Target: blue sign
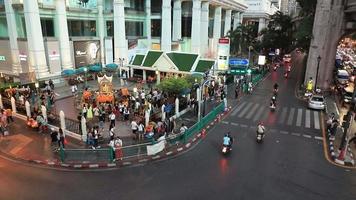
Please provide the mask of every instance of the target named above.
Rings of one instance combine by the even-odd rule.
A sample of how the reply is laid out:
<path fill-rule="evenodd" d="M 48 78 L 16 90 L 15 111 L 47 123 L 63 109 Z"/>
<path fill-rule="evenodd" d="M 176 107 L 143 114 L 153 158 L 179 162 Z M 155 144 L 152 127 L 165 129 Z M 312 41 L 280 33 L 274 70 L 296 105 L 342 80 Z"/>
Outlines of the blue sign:
<path fill-rule="evenodd" d="M 249 64 L 249 60 L 247 59 L 238 59 L 234 58 L 229 60 L 229 65 L 247 65 Z"/>

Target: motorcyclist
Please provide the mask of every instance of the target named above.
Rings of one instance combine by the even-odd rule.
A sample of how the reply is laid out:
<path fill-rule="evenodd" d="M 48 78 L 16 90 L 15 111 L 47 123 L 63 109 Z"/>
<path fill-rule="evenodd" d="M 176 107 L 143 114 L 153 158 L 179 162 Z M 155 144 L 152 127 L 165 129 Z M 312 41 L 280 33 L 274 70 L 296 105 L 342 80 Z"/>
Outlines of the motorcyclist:
<path fill-rule="evenodd" d="M 257 134 L 262 134 L 260 135 L 264 136 L 265 128 L 263 124 L 263 122 L 260 122 L 258 125 L 257 130 Z"/>
<path fill-rule="evenodd" d="M 223 139 L 223 145 L 228 147 L 231 148 L 232 143 L 232 139 L 229 133 L 225 134 L 225 135 Z"/>
<path fill-rule="evenodd" d="M 279 85 L 276 83 L 275 83 L 273 87 L 275 89 L 273 90 L 278 90 Z"/>
<path fill-rule="evenodd" d="M 274 94 L 271 99 L 271 104 L 272 102 L 275 106 L 276 104 L 276 96 Z"/>

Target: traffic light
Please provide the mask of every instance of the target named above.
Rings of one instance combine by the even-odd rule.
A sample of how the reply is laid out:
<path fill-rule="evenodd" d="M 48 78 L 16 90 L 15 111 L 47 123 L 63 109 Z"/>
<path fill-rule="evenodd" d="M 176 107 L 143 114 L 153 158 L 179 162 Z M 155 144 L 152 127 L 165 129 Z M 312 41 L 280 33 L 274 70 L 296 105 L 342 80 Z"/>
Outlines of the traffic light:
<path fill-rule="evenodd" d="M 343 117 L 342 126 L 344 129 L 348 129 L 350 125 L 351 116 L 351 112 L 350 111 L 345 115 Z"/>

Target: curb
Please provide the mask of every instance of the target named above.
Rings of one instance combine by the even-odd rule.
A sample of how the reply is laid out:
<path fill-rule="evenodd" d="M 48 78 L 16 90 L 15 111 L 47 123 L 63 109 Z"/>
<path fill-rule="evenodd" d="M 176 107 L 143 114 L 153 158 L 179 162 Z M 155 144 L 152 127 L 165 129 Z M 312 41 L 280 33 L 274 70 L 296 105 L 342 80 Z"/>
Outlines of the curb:
<path fill-rule="evenodd" d="M 329 154 L 333 162 L 334 162 L 340 165 L 347 166 L 351 166 L 351 167 L 355 165 L 355 160 L 352 153 L 350 147 L 349 149 L 349 146 L 347 150 L 351 158 L 351 161 L 343 161 L 338 159 L 338 157 L 339 153 L 335 151 L 334 144 L 334 140 L 331 136 L 329 132 L 328 134 L 328 138 L 327 136 L 329 149 Z M 348 140 L 348 138 L 345 139 Z"/>
<path fill-rule="evenodd" d="M 217 115 L 215 119 L 199 132 L 185 144 L 175 145 L 171 146 L 174 148 L 169 148 L 165 149 L 161 152 L 155 155 L 149 156 L 144 156 L 140 158 L 133 160 L 120 161 L 112 163 L 91 163 L 87 162 L 77 163 L 63 163 L 58 160 L 40 160 L 29 158 L 22 158 L 7 154 L 7 153 L 0 151 L 0 153 L 6 157 L 27 163 L 40 165 L 45 166 L 52 168 L 62 168 L 78 170 L 81 169 L 119 168 L 130 166 L 140 165 L 145 164 L 149 162 L 161 160 L 169 157 L 173 157 L 190 149 L 195 146 L 198 142 L 206 137 L 207 131 L 211 129 L 215 125 L 221 121 L 223 117 L 224 117 L 231 111 L 232 107 L 230 105 L 225 111 Z"/>

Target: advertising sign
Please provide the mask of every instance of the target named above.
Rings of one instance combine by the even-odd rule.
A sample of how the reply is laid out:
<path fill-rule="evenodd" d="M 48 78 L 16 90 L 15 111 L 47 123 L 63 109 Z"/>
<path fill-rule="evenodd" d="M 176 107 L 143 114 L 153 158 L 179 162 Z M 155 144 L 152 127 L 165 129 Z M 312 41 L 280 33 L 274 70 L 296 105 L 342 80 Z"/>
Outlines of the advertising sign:
<path fill-rule="evenodd" d="M 29 60 L 27 44 L 27 40 L 22 40 L 24 39 L 18 40 L 19 56 L 21 68 L 23 73 L 27 73 L 31 71 L 30 69 L 29 62 L 30 64 Z"/>
<path fill-rule="evenodd" d="M 225 71 L 228 70 L 229 63 L 230 47 L 230 39 L 228 38 L 220 38 L 218 41 L 218 66 L 217 70 Z"/>
<path fill-rule="evenodd" d="M 259 56 L 258 59 L 258 65 L 265 65 L 266 60 L 265 56 Z"/>
<path fill-rule="evenodd" d="M 60 73 L 61 71 L 61 64 L 60 57 L 59 42 L 56 40 L 46 40 L 44 44 L 45 46 L 47 61 L 51 73 Z"/>
<path fill-rule="evenodd" d="M 229 65 L 247 65 L 248 67 L 249 63 L 249 60 L 247 59 L 241 59 L 235 58 L 231 58 L 229 61 Z"/>
<path fill-rule="evenodd" d="M 91 40 L 89 41 L 73 41 L 74 53 L 75 63 L 75 67 L 77 68 L 94 64 L 99 63 L 100 63 L 100 41 L 98 40 Z"/>
<path fill-rule="evenodd" d="M 0 40 L 0 70 L 3 71 L 9 71 L 9 68 L 10 70 L 12 66 L 11 51 L 9 40 Z"/>

